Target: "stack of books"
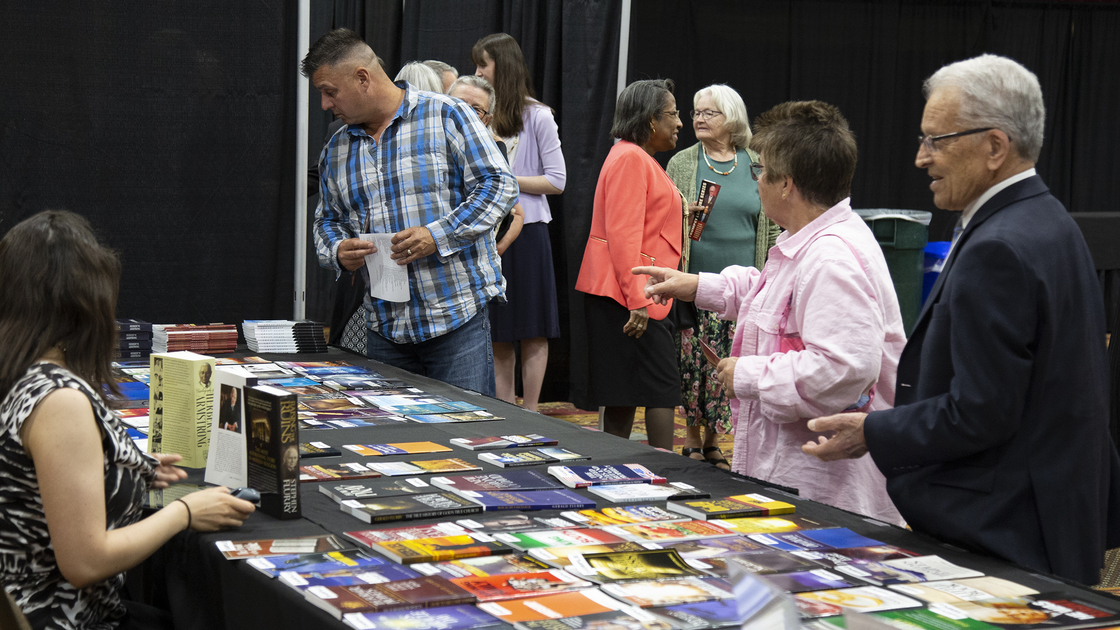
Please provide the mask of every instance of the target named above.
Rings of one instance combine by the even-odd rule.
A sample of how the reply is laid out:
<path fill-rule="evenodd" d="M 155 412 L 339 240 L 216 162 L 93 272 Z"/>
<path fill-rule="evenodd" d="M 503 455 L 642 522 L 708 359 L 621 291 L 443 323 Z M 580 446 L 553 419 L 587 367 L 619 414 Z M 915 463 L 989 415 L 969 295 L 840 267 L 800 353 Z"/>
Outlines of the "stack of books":
<path fill-rule="evenodd" d="M 237 344 L 237 325 L 229 324 L 192 325 L 163 325 L 153 324 L 152 352 L 167 352 L 188 351 L 209 355 L 235 352 Z"/>
<path fill-rule="evenodd" d="M 266 353 L 327 353 L 326 339 L 323 324 L 307 320 L 294 321 L 288 320 L 245 320 L 241 326 L 250 351 Z"/>
<path fill-rule="evenodd" d="M 147 359 L 153 350 L 153 327 L 151 323 L 133 319 L 125 319 L 116 321 L 119 337 L 119 358 L 127 360 Z"/>

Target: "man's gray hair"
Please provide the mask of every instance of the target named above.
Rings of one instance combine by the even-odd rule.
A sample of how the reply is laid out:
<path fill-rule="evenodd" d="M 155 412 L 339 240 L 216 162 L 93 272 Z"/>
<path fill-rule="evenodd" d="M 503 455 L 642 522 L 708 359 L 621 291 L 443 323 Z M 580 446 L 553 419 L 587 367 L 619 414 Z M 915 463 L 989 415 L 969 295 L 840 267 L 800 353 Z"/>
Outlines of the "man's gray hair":
<path fill-rule="evenodd" d="M 959 123 L 968 128 L 992 127 L 1003 131 L 1008 135 L 1021 158 L 1030 162 L 1037 162 L 1043 143 L 1045 119 L 1045 108 L 1039 82 L 1035 74 L 1012 59 L 987 54 L 955 63 L 943 67 L 926 80 L 923 91 L 927 99 L 935 92 L 945 88 L 959 89 L 960 96 Z"/>
<path fill-rule="evenodd" d="M 394 79 L 394 81 L 405 81 L 420 90 L 438 93 L 442 93 L 442 81 L 434 70 L 422 63 L 413 61 L 403 66 Z"/>
<path fill-rule="evenodd" d="M 420 63 L 422 63 L 435 71 L 441 75 L 445 72 L 450 72 L 454 77 L 459 77 L 459 73 L 456 68 L 444 62 L 437 60 L 426 60 Z"/>
<path fill-rule="evenodd" d="M 496 94 L 492 85 L 485 78 L 474 75 L 462 75 L 457 78 L 448 89 L 447 93 L 450 95 L 460 85 L 468 85 L 482 90 L 486 92 L 488 96 L 488 113 L 493 114 L 496 103 Z"/>

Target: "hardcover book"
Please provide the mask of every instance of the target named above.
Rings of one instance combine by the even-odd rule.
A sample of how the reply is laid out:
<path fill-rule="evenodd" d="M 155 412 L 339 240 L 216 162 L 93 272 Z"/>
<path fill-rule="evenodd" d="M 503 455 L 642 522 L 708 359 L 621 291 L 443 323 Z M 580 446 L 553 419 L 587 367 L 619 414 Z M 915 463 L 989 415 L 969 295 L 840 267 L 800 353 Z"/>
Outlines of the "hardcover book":
<path fill-rule="evenodd" d="M 440 575 L 449 579 L 465 577 L 483 577 L 516 573 L 532 573 L 549 570 L 550 566 L 525 554 L 506 554 L 494 556 L 483 556 L 458 560 L 433 563 L 420 563 L 409 565 L 411 569 L 426 575 Z"/>
<path fill-rule="evenodd" d="M 205 468 L 208 451 L 214 398 L 213 376 L 215 365 L 213 358 L 187 351 L 153 354 L 150 358 L 149 421 L 148 453 L 178 453 L 184 458 L 176 465 L 188 468 Z"/>
<path fill-rule="evenodd" d="M 369 467 L 386 476 L 398 476 L 418 474 L 424 474 L 458 472 L 481 470 L 481 467 L 477 466 L 458 458 L 450 459 L 426 460 L 418 460 L 405 462 L 370 463 Z"/>
<path fill-rule="evenodd" d="M 345 533 L 345 536 L 365 547 L 371 548 L 376 543 L 465 535 L 469 533 L 467 529 L 453 522 L 443 522 L 430 525 L 418 525 L 349 532 Z"/>
<path fill-rule="evenodd" d="M 299 486 L 300 479 L 298 443 L 297 396 L 283 390 L 266 386 L 245 387 L 248 440 L 248 485 L 260 493 L 260 509 L 266 514 L 278 519 L 295 519 L 301 516 Z"/>
<path fill-rule="evenodd" d="M 349 481 L 318 484 L 319 490 L 335 501 L 340 503 L 346 500 L 361 500 L 403 495 L 431 493 L 437 489 L 420 479 L 414 478 L 386 480 Z"/>
<path fill-rule="evenodd" d="M 358 630 L 483 630 L 493 628 L 505 627 L 504 623 L 471 605 L 455 605 L 405 611 L 395 611 L 379 613 L 345 613 L 342 618 L 345 623 Z"/>
<path fill-rule="evenodd" d="M 341 619 L 344 613 L 365 612 L 381 612 L 395 610 L 404 610 L 474 603 L 475 597 L 445 579 L 437 576 L 421 576 L 411 579 L 374 584 L 343 586 L 313 586 L 304 591 L 306 600 Z"/>
<path fill-rule="evenodd" d="M 505 622 L 518 622 L 573 617 L 621 610 L 624 605 L 594 588 L 577 591 L 540 596 L 516 600 L 478 603 L 478 608 Z"/>
<path fill-rule="evenodd" d="M 300 474 L 299 481 L 304 482 L 331 481 L 368 479 L 381 477 L 381 473 L 356 462 L 328 465 L 310 465 L 300 467 Z"/>
<path fill-rule="evenodd" d="M 546 531 L 496 534 L 495 538 L 523 550 L 538 548 L 617 543 L 626 541 L 621 537 L 604 529 L 583 528 L 578 529 Z"/>
<path fill-rule="evenodd" d="M 742 517 L 769 516 L 793 513 L 796 507 L 792 504 L 775 500 L 759 494 L 746 494 L 729 497 L 724 499 L 701 501 L 680 501 L 667 505 L 668 509 L 700 520 L 742 518 Z"/>
<path fill-rule="evenodd" d="M 452 451 L 451 448 L 431 442 L 409 442 L 405 443 L 377 444 L 351 444 L 342 446 L 358 455 L 367 456 L 418 454 Z"/>
<path fill-rule="evenodd" d="M 647 608 L 657 606 L 671 606 L 680 604 L 713 600 L 728 599 L 733 597 L 731 585 L 722 579 L 689 577 L 675 580 L 648 580 L 605 584 L 600 587 L 604 592 L 622 601 L 641 608 Z"/>
<path fill-rule="evenodd" d="M 284 571 L 311 572 L 324 572 L 342 569 L 362 569 L 389 565 L 384 558 L 372 555 L 368 551 L 357 549 L 350 549 L 317 553 L 303 553 L 251 558 L 246 561 L 248 565 L 271 577 L 276 577 Z"/>
<path fill-rule="evenodd" d="M 661 522 L 668 522 L 688 520 L 685 516 L 673 513 L 655 505 L 637 505 L 631 506 L 608 507 L 596 510 L 588 509 L 577 512 L 566 512 L 561 515 L 585 527 L 604 527 L 638 523 Z"/>
<path fill-rule="evenodd" d="M 530 597 L 553 593 L 571 591 L 593 587 L 592 583 L 558 569 L 540 571 L 497 575 L 483 577 L 474 576 L 451 579 L 453 583 L 476 596 L 479 602 L 497 601 Z"/>
<path fill-rule="evenodd" d="M 504 473 L 465 475 L 450 477 L 436 477 L 429 480 L 432 485 L 454 492 L 472 491 L 476 492 L 555 489 L 563 487 L 539 471 L 529 470 L 527 471 L 511 471 Z"/>
<path fill-rule="evenodd" d="M 637 542 L 668 542 L 730 536 L 735 533 L 712 522 L 694 520 L 670 523 L 625 525 L 611 528 L 609 530 Z"/>
<path fill-rule="evenodd" d="M 588 553 L 570 556 L 572 572 L 577 575 L 603 583 L 637 580 L 654 580 L 705 576 L 705 573 L 689 565 L 675 550 L 645 549 L 638 551 L 616 551 L 601 553 Z"/>
<path fill-rule="evenodd" d="M 660 484 L 667 483 L 667 479 L 638 464 L 621 465 L 556 466 L 549 466 L 547 472 L 569 488 L 581 488 L 598 485 L 633 484 L 637 483 Z"/>
<path fill-rule="evenodd" d="M 294 538 L 249 540 L 243 541 L 224 540 L 215 542 L 216 546 L 226 559 L 242 559 L 254 557 L 262 557 L 335 551 L 346 549 L 352 547 L 333 535 L 322 535 Z"/>
<path fill-rule="evenodd" d="M 506 491 L 488 492 L 461 491 L 459 493 L 463 498 L 478 504 L 486 511 L 518 510 L 580 509 L 594 507 L 595 502 L 566 489 L 551 490 Z"/>
<path fill-rule="evenodd" d="M 476 534 L 472 535 L 460 535 L 401 541 L 372 543 L 370 548 L 400 564 L 409 564 L 425 562 L 434 562 L 489 555 L 507 554 L 516 551 L 511 547 L 486 536 Z"/>
<path fill-rule="evenodd" d="M 476 513 L 482 511 L 481 507 L 471 501 L 450 492 L 438 492 L 423 494 L 402 495 L 361 500 L 346 500 L 341 502 L 341 510 L 361 520 L 371 523 L 438 517 L 445 517 Z"/>
<path fill-rule="evenodd" d="M 454 445 L 473 450 L 493 450 L 511 448 L 547 446 L 555 446 L 559 441 L 537 434 L 528 434 L 524 435 L 514 435 L 494 436 L 478 438 L 453 438 L 448 441 Z"/>

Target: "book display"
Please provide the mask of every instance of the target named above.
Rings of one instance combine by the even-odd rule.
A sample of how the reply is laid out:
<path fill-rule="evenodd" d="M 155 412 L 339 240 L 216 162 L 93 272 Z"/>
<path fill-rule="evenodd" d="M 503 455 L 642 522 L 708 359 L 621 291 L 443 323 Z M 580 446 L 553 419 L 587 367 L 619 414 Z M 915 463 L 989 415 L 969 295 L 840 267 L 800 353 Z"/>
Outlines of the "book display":
<path fill-rule="evenodd" d="M 310 519 L 336 535 L 217 542 L 223 557 L 244 560 L 257 581 L 261 574 L 310 612 L 300 627 L 409 628 L 502 628 L 576 630 L 614 624 L 629 630 L 704 630 L 739 626 L 734 584 L 748 572 L 760 587 L 782 594 L 812 630 L 863 630 L 1012 630 L 1012 625 L 1079 629 L 1117 625 L 1119 610 L 1075 589 L 995 577 L 956 550 L 944 554 L 905 533 L 740 480 L 724 480 L 714 468 L 673 459 L 661 467 L 622 448 L 606 457 L 596 435 L 545 420 L 522 426 L 479 407 L 479 397 L 458 400 L 447 388 L 431 392 L 386 369 L 370 370 L 342 361 L 266 363 L 263 359 L 237 366 L 256 375 L 258 385 L 243 384 L 244 418 L 225 423 L 245 432 L 247 456 L 277 474 L 284 456 L 261 448 L 289 430 L 270 420 L 277 405 L 293 407 L 286 417 L 315 437 L 291 436 L 303 500 L 316 506 Z M 163 372 L 142 373 L 121 364 L 121 378 L 160 383 Z M 273 397 L 267 406 L 249 399 L 262 390 Z M 250 484 L 269 497 L 268 483 L 255 476 Z M 489 415 L 497 431 L 470 424 Z M 705 475 L 682 475 L 689 466 L 697 466 Z M 147 425 L 141 415 L 129 415 L 126 421 Z"/>
<path fill-rule="evenodd" d="M 209 447 L 212 414 L 214 406 L 214 388 L 213 377 L 215 366 L 213 358 L 187 351 L 154 354 L 150 357 L 151 367 L 148 453 L 176 453 L 183 457 L 178 465 L 189 468 L 204 468 Z"/>

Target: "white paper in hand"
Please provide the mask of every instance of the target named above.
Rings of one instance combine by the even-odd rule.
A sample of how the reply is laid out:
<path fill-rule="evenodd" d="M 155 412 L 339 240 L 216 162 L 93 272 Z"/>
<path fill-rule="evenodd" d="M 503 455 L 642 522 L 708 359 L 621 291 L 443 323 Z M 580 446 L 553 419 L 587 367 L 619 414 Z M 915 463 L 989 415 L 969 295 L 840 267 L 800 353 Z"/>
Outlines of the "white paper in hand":
<path fill-rule="evenodd" d="M 369 276 L 371 297 L 392 302 L 407 302 L 410 298 L 410 292 L 406 267 L 391 259 L 392 234 L 359 234 L 359 240 L 372 242 L 378 251 L 365 257 L 365 264 Z"/>

